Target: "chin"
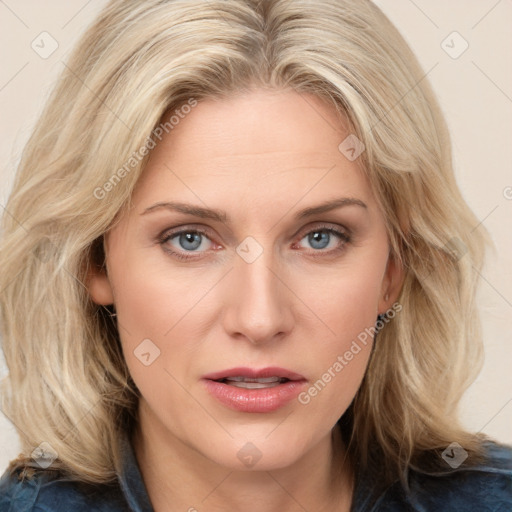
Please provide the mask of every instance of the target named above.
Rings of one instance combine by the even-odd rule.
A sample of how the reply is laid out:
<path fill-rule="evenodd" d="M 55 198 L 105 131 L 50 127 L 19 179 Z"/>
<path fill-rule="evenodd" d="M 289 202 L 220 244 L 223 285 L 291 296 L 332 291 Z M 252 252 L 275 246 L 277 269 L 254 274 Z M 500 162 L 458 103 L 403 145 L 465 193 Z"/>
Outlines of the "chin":
<path fill-rule="evenodd" d="M 275 431 L 269 435 L 272 430 L 268 428 L 262 429 L 246 429 L 243 435 L 226 438 L 226 435 L 218 443 L 214 442 L 205 447 L 203 454 L 212 461 L 233 471 L 267 471 L 283 469 L 292 465 L 302 457 L 313 445 L 313 436 L 298 432 L 296 426 L 292 429 L 285 429 L 279 434 Z M 278 426 L 276 430 L 282 427 Z"/>

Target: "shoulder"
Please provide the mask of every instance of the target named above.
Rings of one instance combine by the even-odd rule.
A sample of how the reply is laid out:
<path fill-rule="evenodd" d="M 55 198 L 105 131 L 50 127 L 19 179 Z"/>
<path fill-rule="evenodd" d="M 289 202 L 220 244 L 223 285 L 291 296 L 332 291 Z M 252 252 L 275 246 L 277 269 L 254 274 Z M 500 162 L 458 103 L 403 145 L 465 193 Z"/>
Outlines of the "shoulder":
<path fill-rule="evenodd" d="M 495 443 L 487 440 L 484 444 L 486 449 L 487 461 L 474 466 L 462 465 L 452 468 L 447 465 L 448 470 L 431 473 L 427 473 L 412 471 L 409 476 L 409 488 L 405 489 L 397 483 L 389 489 L 380 499 L 375 511 L 403 512 L 407 511 L 430 512 L 508 512 L 512 511 L 512 447 Z"/>
<path fill-rule="evenodd" d="M 70 512 L 119 512 L 129 510 L 118 487 L 102 485 L 87 485 L 64 478 L 52 471 L 36 471 L 31 477 L 23 477 L 20 471 L 12 473 L 6 471 L 0 479 L 0 512 Z"/>

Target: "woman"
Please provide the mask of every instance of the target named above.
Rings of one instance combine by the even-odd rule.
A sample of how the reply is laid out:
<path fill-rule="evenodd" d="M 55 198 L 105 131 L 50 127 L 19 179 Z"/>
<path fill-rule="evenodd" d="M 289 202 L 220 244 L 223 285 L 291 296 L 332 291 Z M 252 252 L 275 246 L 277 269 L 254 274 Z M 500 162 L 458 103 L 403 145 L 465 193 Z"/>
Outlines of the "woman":
<path fill-rule="evenodd" d="M 199 510 L 505 510 L 512 505 L 512 450 L 462 429 L 453 411 L 478 368 L 481 346 L 475 304 L 476 272 L 482 266 L 485 236 L 456 186 L 445 124 L 420 67 L 401 37 L 377 7 L 363 0 L 114 1 L 109 4 L 78 45 L 26 149 L 4 219 L 0 280 L 4 350 L 10 373 L 4 395 L 4 410 L 19 430 L 24 452 L 1 478 L 0 510 L 131 510 L 136 511 Z"/>

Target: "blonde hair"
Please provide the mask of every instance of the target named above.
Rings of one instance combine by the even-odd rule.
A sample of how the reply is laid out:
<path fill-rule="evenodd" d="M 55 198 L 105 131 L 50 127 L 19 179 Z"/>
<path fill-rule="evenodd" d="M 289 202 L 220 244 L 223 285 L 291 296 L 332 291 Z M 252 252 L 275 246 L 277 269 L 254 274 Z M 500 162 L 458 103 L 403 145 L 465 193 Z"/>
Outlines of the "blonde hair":
<path fill-rule="evenodd" d="M 46 441 L 59 455 L 52 467 L 61 468 L 77 480 L 100 483 L 112 480 L 119 465 L 119 432 L 135 422 L 138 392 L 131 380 L 120 349 L 119 334 L 107 310 L 93 303 L 84 284 L 90 265 L 102 264 L 102 237 L 125 208 L 146 161 L 148 144 L 164 113 L 205 98 L 222 98 L 257 87 L 290 89 L 324 98 L 343 115 L 366 148 L 360 158 L 387 220 L 392 255 L 405 267 L 405 280 L 399 298 L 403 310 L 379 332 L 364 379 L 354 401 L 342 419 L 352 456 L 364 467 L 379 467 L 389 479 L 417 463 L 424 453 L 443 449 L 455 440 L 478 459 L 483 438 L 464 431 L 457 419 L 457 405 L 462 394 L 481 367 L 481 333 L 474 300 L 478 271 L 482 266 L 486 235 L 461 196 L 453 175 L 448 133 L 439 108 L 422 69 L 402 37 L 376 6 L 364 0 L 180 0 L 114 0 L 107 6 L 76 47 L 24 151 L 3 221 L 0 278 L 3 348 L 10 373 L 4 384 L 3 408 L 21 435 L 24 456 L 14 464 L 25 465 L 35 447 Z"/>

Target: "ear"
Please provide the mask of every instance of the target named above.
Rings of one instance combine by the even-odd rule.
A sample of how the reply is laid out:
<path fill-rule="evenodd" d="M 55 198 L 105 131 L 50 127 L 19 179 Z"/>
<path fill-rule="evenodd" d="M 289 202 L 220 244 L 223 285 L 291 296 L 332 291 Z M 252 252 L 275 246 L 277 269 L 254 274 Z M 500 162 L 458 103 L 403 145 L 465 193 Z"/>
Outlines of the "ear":
<path fill-rule="evenodd" d="M 382 284 L 378 307 L 378 313 L 383 314 L 396 302 L 401 290 L 405 276 L 405 272 L 402 265 L 394 254 L 390 251 L 386 268 Z"/>
<path fill-rule="evenodd" d="M 99 305 L 110 305 L 114 303 L 114 297 L 112 288 L 107 271 L 105 255 L 103 244 L 103 237 L 94 243 L 91 252 L 90 264 L 87 272 L 86 285 L 92 300 Z"/>

